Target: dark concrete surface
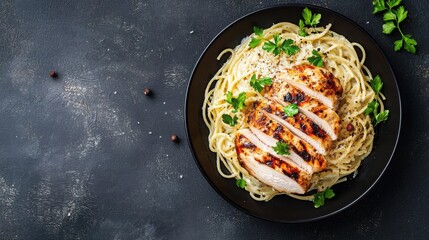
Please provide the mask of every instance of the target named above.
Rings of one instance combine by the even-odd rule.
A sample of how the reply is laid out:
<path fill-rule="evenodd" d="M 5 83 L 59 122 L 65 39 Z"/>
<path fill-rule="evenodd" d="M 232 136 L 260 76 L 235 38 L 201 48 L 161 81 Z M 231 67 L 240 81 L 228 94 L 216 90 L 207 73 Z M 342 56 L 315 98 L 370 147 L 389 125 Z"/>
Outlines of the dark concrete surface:
<path fill-rule="evenodd" d="M 403 128 L 396 154 L 385 174 L 373 190 L 354 206 L 339 214 L 320 221 L 303 224 L 280 224 L 254 218 L 236 209 L 220 197 L 206 181 L 193 160 L 185 138 L 183 109 L 187 83 L 194 65 L 205 47 L 217 33 L 238 17 L 266 6 L 290 1 L 249 1 L 221 0 L 217 1 L 163 0 L 158 1 L 68 0 L 1 0 L 0 8 L 0 239 L 302 239 L 428 239 L 429 165 L 429 110 L 428 4 L 425 0 L 405 1 L 409 19 L 403 24 L 405 32 L 413 34 L 419 43 L 417 55 L 392 51 L 395 37 L 383 35 L 381 31 L 382 17 L 372 15 L 371 1 L 346 1 L 332 0 L 295 2 L 310 3 L 329 8 L 345 15 L 358 23 L 374 37 L 388 56 L 396 74 L 402 97 L 403 111 Z M 182 141 L 177 144 L 170 141 L 170 134 L 178 134 Z M 52 79 L 47 75 L 52 68 L 59 72 L 58 79 Z M 153 89 L 153 97 L 147 97 L 142 94 L 145 87 Z"/>

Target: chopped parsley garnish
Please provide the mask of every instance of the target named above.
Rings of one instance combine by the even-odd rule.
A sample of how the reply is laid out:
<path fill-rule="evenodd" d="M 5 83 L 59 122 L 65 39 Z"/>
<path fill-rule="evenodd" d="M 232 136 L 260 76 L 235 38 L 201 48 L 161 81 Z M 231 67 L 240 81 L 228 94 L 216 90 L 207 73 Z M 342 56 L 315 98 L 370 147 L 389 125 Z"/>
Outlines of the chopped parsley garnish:
<path fill-rule="evenodd" d="M 280 155 L 290 155 L 289 149 L 289 145 L 288 144 L 281 141 L 278 141 L 276 144 L 276 146 L 272 147 L 275 152 Z"/>
<path fill-rule="evenodd" d="M 318 51 L 314 50 L 312 52 L 312 56 L 306 59 L 314 66 L 321 67 L 322 67 L 323 63 L 323 60 L 321 56 Z"/>
<path fill-rule="evenodd" d="M 301 18 L 299 21 L 299 28 L 298 35 L 302 37 L 308 36 L 307 35 L 307 34 L 305 30 L 305 24 L 303 20 Z"/>
<path fill-rule="evenodd" d="M 399 6 L 403 0 L 374 0 L 372 3 L 374 7 L 373 14 L 382 13 L 383 11 L 383 19 L 384 23 L 382 26 L 382 30 L 384 34 L 390 34 L 394 29 L 398 29 L 401 36 L 401 39 L 394 41 L 394 50 L 397 51 L 401 50 L 403 48 L 410 53 L 415 54 L 416 50 L 417 42 L 410 34 L 404 34 L 400 27 L 400 23 L 404 21 L 407 17 L 408 13 L 403 6 Z"/>
<path fill-rule="evenodd" d="M 378 106 L 379 108 L 379 103 L 375 100 L 374 100 L 370 102 L 365 110 L 365 115 L 369 115 L 370 113 L 377 112 Z"/>
<path fill-rule="evenodd" d="M 243 109 L 245 105 L 246 96 L 246 92 L 241 92 L 237 98 L 233 98 L 232 95 L 233 94 L 229 91 L 228 90 L 226 98 L 226 102 L 232 105 L 234 108 L 233 112 L 235 113 L 236 112 L 239 110 Z"/>
<path fill-rule="evenodd" d="M 237 123 L 238 118 L 237 116 L 231 117 L 231 116 L 227 114 L 223 114 L 222 117 L 222 121 L 225 123 L 230 125 L 231 126 L 235 126 Z"/>
<path fill-rule="evenodd" d="M 298 106 L 296 103 L 291 103 L 293 104 L 289 104 L 289 105 L 284 107 L 283 110 L 285 114 L 289 117 L 293 117 L 294 115 L 298 114 L 299 111 Z"/>
<path fill-rule="evenodd" d="M 374 127 L 378 124 L 387 120 L 389 115 L 389 110 L 384 110 L 380 112 L 378 112 L 379 105 L 378 101 L 380 92 L 383 86 L 383 82 L 378 74 L 377 76 L 370 80 L 370 84 L 376 95 L 374 100 L 370 102 L 364 112 L 365 115 L 370 115 L 374 125 Z"/>
<path fill-rule="evenodd" d="M 246 182 L 244 179 L 237 179 L 236 182 L 237 187 L 239 187 L 243 189 L 244 189 L 247 183 Z"/>
<path fill-rule="evenodd" d="M 272 41 L 268 41 L 263 44 L 262 49 L 267 51 L 268 52 L 273 52 L 275 56 L 279 55 L 282 51 L 286 53 L 289 56 L 296 54 L 299 50 L 299 46 L 295 45 L 293 40 L 291 39 L 287 39 L 282 42 L 282 38 L 278 35 L 280 34 L 276 34 L 272 37 L 274 38 L 274 42 Z"/>
<path fill-rule="evenodd" d="M 376 124 L 374 125 L 377 125 L 379 123 L 387 120 L 389 115 L 389 110 L 385 110 L 381 112 L 377 114 L 376 114 L 375 118 Z"/>
<path fill-rule="evenodd" d="M 307 36 L 305 29 L 306 24 L 308 26 L 314 27 L 319 23 L 321 18 L 321 14 L 313 14 L 308 8 L 304 8 L 303 13 L 302 11 L 302 16 L 304 20 L 300 19 L 299 24 L 299 28 L 298 35 L 303 37 Z"/>
<path fill-rule="evenodd" d="M 253 32 L 255 33 L 256 37 L 252 37 L 250 42 L 249 45 L 250 48 L 254 48 L 258 46 L 261 42 L 263 39 L 263 29 L 256 26 L 253 27 Z"/>
<path fill-rule="evenodd" d="M 257 92 L 261 92 L 264 87 L 264 86 L 271 85 L 272 81 L 272 79 L 268 77 L 262 78 L 257 79 L 255 74 L 251 77 L 250 84 Z"/>
<path fill-rule="evenodd" d="M 316 208 L 318 208 L 324 205 L 325 201 L 325 199 L 330 199 L 334 197 L 335 195 L 334 191 L 330 188 L 328 188 L 324 190 L 324 191 L 316 193 L 313 200 L 314 206 Z"/>
<path fill-rule="evenodd" d="M 383 83 L 379 75 L 376 76 L 372 79 L 370 80 L 370 84 L 372 88 L 376 94 L 379 94 L 383 86 Z"/>

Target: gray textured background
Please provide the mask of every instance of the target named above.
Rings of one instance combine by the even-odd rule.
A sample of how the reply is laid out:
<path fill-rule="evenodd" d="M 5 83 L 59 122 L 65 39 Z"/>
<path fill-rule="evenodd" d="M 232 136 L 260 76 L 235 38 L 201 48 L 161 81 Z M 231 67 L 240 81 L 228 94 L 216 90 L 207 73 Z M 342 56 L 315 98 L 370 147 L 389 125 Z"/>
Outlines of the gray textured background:
<path fill-rule="evenodd" d="M 257 219 L 240 212 L 216 194 L 199 171 L 186 144 L 183 112 L 186 86 L 193 67 L 202 51 L 215 35 L 236 18 L 262 7 L 290 1 L 208 1 L 172 0 L 152 1 L 132 0 L 128 1 L 42 0 L 1 0 L 0 8 L 0 239 L 298 239 L 427 239 L 429 216 L 427 205 L 429 192 L 429 137 L 428 130 L 429 106 L 428 5 L 424 0 L 404 1 L 410 17 L 403 25 L 405 32 L 413 34 L 419 43 L 417 55 L 393 52 L 393 37 L 381 33 L 382 17 L 372 15 L 371 1 L 295 1 L 327 7 L 345 15 L 358 23 L 376 39 L 390 60 L 397 77 L 403 104 L 403 128 L 397 152 L 385 175 L 370 193 L 355 205 L 340 214 L 318 222 L 302 224 L 279 224 Z M 183 140 L 178 144 L 170 143 L 169 136 L 175 132 Z M 154 96 L 150 98 L 143 96 L 144 87 L 153 88 Z M 52 68 L 60 72 L 57 80 L 50 79 L 48 73 Z"/>

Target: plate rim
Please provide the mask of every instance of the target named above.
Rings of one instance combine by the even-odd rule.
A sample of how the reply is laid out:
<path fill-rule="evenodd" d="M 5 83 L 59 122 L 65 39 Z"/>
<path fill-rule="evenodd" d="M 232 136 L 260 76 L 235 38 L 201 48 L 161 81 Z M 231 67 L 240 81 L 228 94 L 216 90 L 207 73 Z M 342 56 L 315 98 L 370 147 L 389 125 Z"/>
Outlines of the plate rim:
<path fill-rule="evenodd" d="M 386 55 L 375 39 L 370 33 L 353 20 L 339 12 L 329 9 L 329 8 L 316 5 L 301 3 L 285 3 L 283 4 L 277 4 L 268 6 L 252 11 L 237 18 L 230 23 L 219 32 L 212 39 L 206 46 L 199 57 L 193 68 L 189 78 L 185 94 L 184 115 L 184 123 L 187 142 L 193 158 L 201 173 L 213 189 L 225 200 L 236 208 L 254 217 L 272 222 L 293 223 L 299 223 L 310 222 L 324 219 L 337 214 L 341 212 L 355 204 L 365 196 L 379 181 L 392 161 L 400 138 L 402 126 L 402 101 L 396 75 Z M 194 74 L 211 45 L 227 30 L 238 22 L 252 15 L 260 12 L 278 8 L 286 8 L 288 7 L 299 7 L 303 8 L 307 7 L 313 9 L 321 9 L 330 13 L 346 19 L 357 28 L 364 32 L 367 36 L 374 44 L 377 49 L 385 60 L 389 69 L 388 69 L 392 74 L 393 80 L 398 98 L 399 108 L 398 130 L 394 144 L 388 160 L 382 170 L 374 181 L 370 184 L 368 188 L 360 194 L 357 198 L 343 206 L 327 214 L 310 218 L 295 220 L 276 220 L 263 217 L 255 214 L 236 203 L 225 195 L 214 183 L 208 176 L 203 169 L 197 157 L 193 147 L 188 127 L 188 105 L 190 100 L 188 99 L 190 88 Z"/>

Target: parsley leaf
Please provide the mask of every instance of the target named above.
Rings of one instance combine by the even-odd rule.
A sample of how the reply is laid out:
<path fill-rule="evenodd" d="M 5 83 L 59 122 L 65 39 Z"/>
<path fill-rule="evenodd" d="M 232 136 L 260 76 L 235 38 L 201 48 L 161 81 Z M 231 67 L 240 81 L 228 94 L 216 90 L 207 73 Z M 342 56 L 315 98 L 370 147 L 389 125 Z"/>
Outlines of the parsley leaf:
<path fill-rule="evenodd" d="M 365 115 L 368 115 L 372 113 L 376 114 L 377 112 L 378 106 L 379 108 L 379 103 L 375 100 L 371 101 L 367 106 L 367 107 L 364 112 Z"/>
<path fill-rule="evenodd" d="M 241 92 L 237 98 L 233 98 L 232 95 L 233 94 L 229 91 L 228 90 L 226 98 L 226 102 L 232 105 L 234 108 L 233 112 L 235 113 L 236 112 L 239 110 L 243 109 L 245 105 L 246 95 L 246 93 L 245 92 Z"/>
<path fill-rule="evenodd" d="M 299 21 L 299 28 L 298 35 L 302 37 L 308 36 L 305 30 L 305 26 L 307 25 L 308 26 L 315 27 L 320 22 L 321 18 L 321 14 L 313 14 L 308 8 L 304 8 L 302 12 L 303 21 L 301 18 Z"/>
<path fill-rule="evenodd" d="M 236 182 L 236 186 L 241 188 L 244 189 L 247 184 L 245 180 L 243 179 L 237 179 Z"/>
<path fill-rule="evenodd" d="M 314 206 L 316 208 L 318 208 L 324 205 L 325 201 L 325 199 L 332 199 L 335 195 L 334 191 L 330 188 L 328 188 L 324 190 L 324 191 L 316 193 L 313 200 Z"/>
<path fill-rule="evenodd" d="M 321 14 L 314 14 L 307 8 L 305 8 L 302 13 L 303 19 L 304 19 L 304 23 L 313 27 L 317 25 L 320 21 L 321 17 Z"/>
<path fill-rule="evenodd" d="M 276 42 L 268 41 L 263 44 L 262 49 L 268 52 L 274 52 L 275 56 L 276 55 L 279 55 L 275 53 L 274 50 L 278 48 Z M 274 39 L 276 39 L 275 37 Z M 278 34 L 277 35 L 278 37 Z"/>
<path fill-rule="evenodd" d="M 280 155 L 290 155 L 289 149 L 289 145 L 288 144 L 281 141 L 278 141 L 276 144 L 276 146 L 272 147 L 275 152 Z"/>
<path fill-rule="evenodd" d="M 250 42 L 249 45 L 250 48 L 254 48 L 258 46 L 261 42 L 263 39 L 263 29 L 256 26 L 255 27 L 254 25 L 253 30 L 256 36 L 256 38 L 254 38 L 252 37 Z"/>
<path fill-rule="evenodd" d="M 391 11 L 387 11 L 389 12 L 384 13 L 383 18 L 384 21 L 388 21 L 395 20 L 396 18 L 396 14 Z"/>
<path fill-rule="evenodd" d="M 321 56 L 318 51 L 314 50 L 312 52 L 313 55 L 310 57 L 306 59 L 314 66 L 321 67 L 323 64 L 323 60 Z"/>
<path fill-rule="evenodd" d="M 225 123 L 230 125 L 231 126 L 235 126 L 237 123 L 238 118 L 237 116 L 231 117 L 231 116 L 227 114 L 223 114 L 222 117 L 222 121 Z"/>
<path fill-rule="evenodd" d="M 397 51 L 398 51 L 402 48 L 403 44 L 403 39 L 399 39 L 401 40 L 396 40 L 394 43 L 394 50 Z"/>
<path fill-rule="evenodd" d="M 285 114 L 289 117 L 293 117 L 294 115 L 298 114 L 299 110 L 297 104 L 295 103 L 291 103 L 293 104 L 289 104 L 289 105 L 284 107 L 283 110 Z"/>
<path fill-rule="evenodd" d="M 257 36 L 262 37 L 263 33 L 263 29 L 256 26 L 254 26 L 253 29 L 254 32 Z"/>
<path fill-rule="evenodd" d="M 299 50 L 299 47 L 295 45 L 294 46 L 294 41 L 291 39 L 288 39 L 284 40 L 281 47 L 284 52 L 289 56 L 296 54 Z"/>
<path fill-rule="evenodd" d="M 388 8 L 392 8 L 399 5 L 400 4 L 402 0 L 388 0 L 387 3 L 387 5 L 390 7 Z"/>
<path fill-rule="evenodd" d="M 382 29 L 383 27 L 383 33 L 386 34 L 390 34 L 396 27 L 393 21 L 388 21 L 390 22 L 385 22 L 387 23 L 383 24 Z"/>
<path fill-rule="evenodd" d="M 370 84 L 372 88 L 376 94 L 380 94 L 379 93 L 381 90 L 383 86 L 383 81 L 382 83 L 381 79 L 379 75 L 377 75 L 372 79 L 370 80 Z"/>
<path fill-rule="evenodd" d="M 369 103 L 368 103 L 367 107 L 364 112 L 365 115 L 370 115 L 373 123 L 374 127 L 378 124 L 387 120 L 389 115 L 389 110 L 384 110 L 379 113 L 378 114 L 379 103 L 378 101 L 380 92 L 383 86 L 383 83 L 379 75 L 377 75 L 372 79 L 370 80 L 370 84 L 376 95 L 374 100 Z"/>
<path fill-rule="evenodd" d="M 276 34 L 273 36 L 274 42 L 272 41 L 265 42 L 263 46 L 262 45 L 262 49 L 268 52 L 273 52 L 275 56 L 279 55 L 283 50 L 288 56 L 290 56 L 298 52 L 299 50 L 298 46 L 294 45 L 294 41 L 291 39 L 287 39 L 282 42 L 281 43 L 282 38 L 278 35 L 280 34 Z"/>
<path fill-rule="evenodd" d="M 314 14 L 311 20 L 311 21 L 310 25 L 313 27 L 315 26 L 320 22 L 321 18 L 321 14 Z"/>
<path fill-rule="evenodd" d="M 397 9 L 396 14 L 398 22 L 399 23 L 400 23 L 407 18 L 408 10 L 407 12 L 403 6 L 401 6 Z"/>
<path fill-rule="evenodd" d="M 415 46 L 417 45 L 417 42 L 413 39 L 411 35 L 407 34 L 408 35 L 404 35 L 403 39 L 405 43 L 404 48 L 406 50 L 411 53 L 415 54 L 416 50 Z"/>
<path fill-rule="evenodd" d="M 257 79 L 255 74 L 251 77 L 250 84 L 257 92 L 261 92 L 264 86 L 270 85 L 272 83 L 272 79 L 268 77 Z"/>
<path fill-rule="evenodd" d="M 299 28 L 298 35 L 302 37 L 308 36 L 307 35 L 307 34 L 305 30 L 305 24 L 303 20 L 301 18 L 299 21 Z"/>
<path fill-rule="evenodd" d="M 374 7 L 373 14 L 375 14 L 379 12 L 381 12 L 385 10 L 386 10 L 385 1 L 386 0 L 376 0 L 372 2 L 372 3 Z"/>
<path fill-rule="evenodd" d="M 403 0 L 374 0 L 372 3 L 374 7 L 373 14 L 384 12 L 383 17 L 384 24 L 382 26 L 382 32 L 385 34 L 391 34 L 393 30 L 398 29 L 401 36 L 401 39 L 394 41 L 394 50 L 397 51 L 401 50 L 403 48 L 410 53 L 415 54 L 416 52 L 417 41 L 413 39 L 411 35 L 403 33 L 402 29 L 400 27 L 400 23 L 406 19 L 408 15 L 408 11 L 405 10 L 404 6 L 399 6 Z"/>
<path fill-rule="evenodd" d="M 314 207 L 317 208 L 318 208 L 324 205 L 325 202 L 325 198 L 323 192 L 319 193 L 317 193 L 315 194 L 313 199 Z"/>
<path fill-rule="evenodd" d="M 389 110 L 385 110 L 379 113 L 375 116 L 375 122 L 376 120 L 375 126 L 379 123 L 380 123 L 387 120 L 389 115 Z"/>
<path fill-rule="evenodd" d="M 303 9 L 302 15 L 305 22 L 305 24 L 310 25 L 312 17 L 312 14 L 311 9 L 310 11 L 307 7 Z"/>
<path fill-rule="evenodd" d="M 324 193 L 325 198 L 330 199 L 332 199 L 335 195 L 334 191 L 330 188 L 327 188 L 325 191 L 325 195 Z"/>

